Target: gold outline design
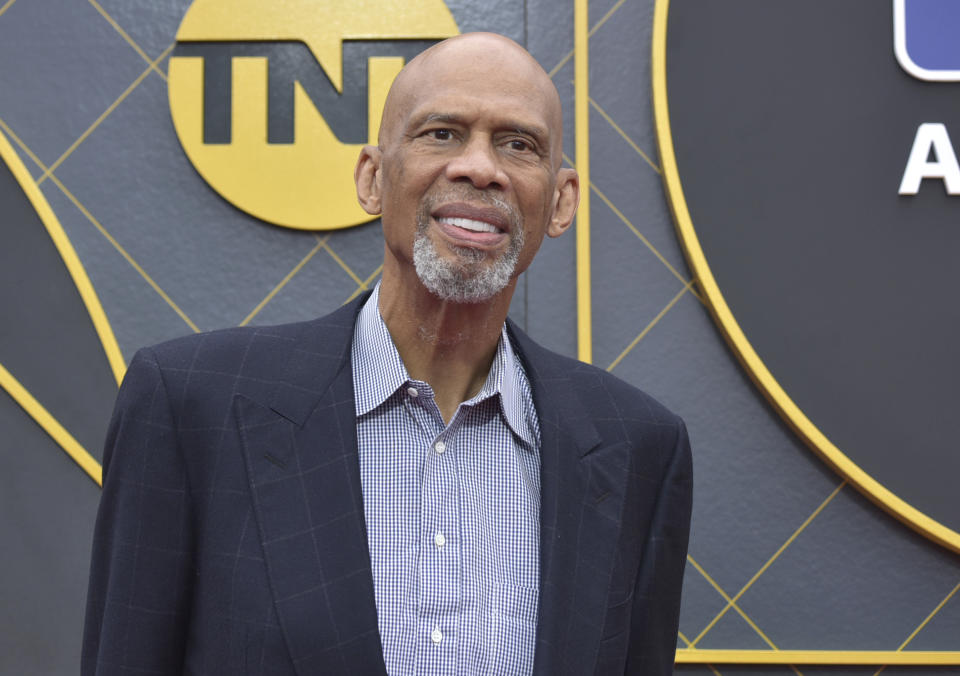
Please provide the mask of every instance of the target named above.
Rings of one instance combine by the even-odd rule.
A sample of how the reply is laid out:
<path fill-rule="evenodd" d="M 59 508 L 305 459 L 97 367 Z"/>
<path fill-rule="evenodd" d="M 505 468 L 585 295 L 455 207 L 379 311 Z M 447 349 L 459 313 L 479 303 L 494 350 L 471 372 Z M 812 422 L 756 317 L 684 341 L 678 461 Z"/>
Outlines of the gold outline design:
<path fill-rule="evenodd" d="M 0 16 L 4 13 L 14 4 L 15 0 L 8 0 L 1 6 L 0 7 Z"/>
<path fill-rule="evenodd" d="M 838 666 L 843 665 L 960 665 L 960 653 L 952 652 L 920 651 L 866 651 L 812 650 L 744 650 L 678 649 L 676 660 L 677 664 L 704 663 L 749 665 L 747 664 L 822 665 Z"/>
<path fill-rule="evenodd" d="M 575 144 L 576 168 L 580 181 L 580 201 L 576 218 L 577 329 L 578 343 L 578 358 L 585 363 L 592 363 L 592 327 L 590 229 L 590 167 L 589 144 L 589 45 L 588 0 L 575 0 L 574 8 L 575 114 Z"/>
<path fill-rule="evenodd" d="M 907 525 L 943 546 L 960 553 L 960 534 L 922 513 L 876 481 L 835 446 L 798 407 L 780 385 L 756 353 L 731 312 L 715 280 L 699 243 L 685 199 L 674 152 L 669 118 L 666 76 L 666 31 L 669 0 L 657 0 L 654 18 L 652 65 L 654 107 L 659 150 L 664 179 L 673 216 L 688 263 L 700 281 L 709 309 L 725 338 L 757 386 L 777 411 L 809 447 L 820 455 L 833 469 L 846 478 L 868 498 Z"/>
<path fill-rule="evenodd" d="M 9 371 L 0 364 L 0 385 L 69 456 L 96 482 L 98 486 L 102 486 L 102 467 L 97 461 L 30 393 Z"/>
<path fill-rule="evenodd" d="M 18 182 L 45 227 L 64 263 L 83 301 L 105 353 L 117 384 L 121 382 L 126 369 L 126 365 L 110 324 L 94 288 L 80 260 L 67 235 L 40 189 L 4 134 L 0 131 L 0 156 Z M 71 457 L 98 485 L 102 485 L 102 469 L 100 465 L 15 377 L 0 364 L 0 384 L 24 409 Z"/>
<path fill-rule="evenodd" d="M 247 326 L 259 313 L 291 279 L 298 274 L 301 269 L 307 264 L 320 249 L 324 247 L 328 235 L 322 239 L 317 238 L 317 243 L 296 265 L 255 307 L 240 323 L 239 326 Z"/>
<path fill-rule="evenodd" d="M 922 534 L 953 551 L 960 552 L 960 534 L 940 524 L 905 502 L 868 475 L 828 439 L 803 413 L 782 388 L 757 355 L 733 316 L 713 276 L 699 243 L 685 199 L 675 156 L 669 117 L 666 75 L 666 52 L 669 0 L 655 0 L 651 61 L 654 111 L 660 162 L 670 207 L 686 258 L 705 296 L 709 310 L 724 337 L 754 382 L 775 409 L 808 446 L 875 504 Z M 747 650 L 677 649 L 677 663 L 774 664 L 951 665 L 960 664 L 960 652 L 894 651 Z"/>

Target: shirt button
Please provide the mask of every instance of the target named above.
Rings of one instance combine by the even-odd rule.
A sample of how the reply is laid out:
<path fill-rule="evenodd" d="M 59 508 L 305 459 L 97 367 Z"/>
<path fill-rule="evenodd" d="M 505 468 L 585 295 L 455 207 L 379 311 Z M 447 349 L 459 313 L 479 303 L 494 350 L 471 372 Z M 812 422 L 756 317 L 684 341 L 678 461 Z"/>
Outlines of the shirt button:
<path fill-rule="evenodd" d="M 419 394 L 417 389 L 414 387 L 409 387 L 407 390 L 408 395 L 413 398 L 417 398 Z"/>
<path fill-rule="evenodd" d="M 443 635 L 438 625 L 431 633 L 430 638 L 434 644 L 440 644 L 443 638 Z"/>
<path fill-rule="evenodd" d="M 435 445 L 435 449 L 438 454 L 442 454 L 446 451 L 446 446 L 444 442 L 442 441 L 437 441 Z"/>
<path fill-rule="evenodd" d="M 437 532 L 434 538 L 435 543 L 438 548 L 442 548 L 445 544 L 446 540 L 442 532 Z"/>

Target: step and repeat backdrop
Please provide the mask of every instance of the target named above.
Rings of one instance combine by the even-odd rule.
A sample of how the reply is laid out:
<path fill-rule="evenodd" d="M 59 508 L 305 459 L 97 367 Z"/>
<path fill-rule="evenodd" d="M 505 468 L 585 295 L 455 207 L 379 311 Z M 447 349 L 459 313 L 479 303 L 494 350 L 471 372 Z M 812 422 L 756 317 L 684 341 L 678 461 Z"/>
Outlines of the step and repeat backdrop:
<path fill-rule="evenodd" d="M 958 376 L 960 233 L 960 9 L 953 0 L 717 0 L 367 0 L 356 4 L 321 0 L 0 0 L 0 477 L 0 674 L 72 674 L 78 669 L 87 573 L 106 423 L 127 363 L 137 348 L 190 332 L 307 319 L 330 311 L 376 284 L 384 251 L 380 227 L 356 205 L 351 173 L 359 147 L 374 139 L 386 90 L 405 61 L 439 39 L 469 31 L 493 30 L 524 44 L 554 79 L 564 105 L 566 163 L 590 167 L 589 206 L 576 225 L 589 240 L 590 274 L 573 235 L 548 242 L 518 287 L 510 315 L 536 339 L 556 351 L 587 359 L 650 393 L 686 419 L 694 450 L 696 496 L 676 656 L 679 674 L 960 674 L 960 446 Z M 576 82 L 574 4 L 587 8 L 588 68 Z M 575 154 L 575 139 L 589 136 L 589 157 Z"/>

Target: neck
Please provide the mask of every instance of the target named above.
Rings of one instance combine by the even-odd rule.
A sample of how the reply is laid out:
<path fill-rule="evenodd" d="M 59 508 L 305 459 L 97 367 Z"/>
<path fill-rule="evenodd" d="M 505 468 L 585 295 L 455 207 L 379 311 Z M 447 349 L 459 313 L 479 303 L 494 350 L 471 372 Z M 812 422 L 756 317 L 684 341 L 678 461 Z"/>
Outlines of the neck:
<path fill-rule="evenodd" d="M 460 403 L 472 397 L 482 388 L 492 363 L 515 285 L 515 280 L 497 296 L 484 303 L 459 303 L 441 300 L 426 289 L 415 275 L 398 275 L 396 270 L 385 266 L 379 300 L 379 310 L 411 378 L 429 383 L 443 419 L 449 422 Z"/>

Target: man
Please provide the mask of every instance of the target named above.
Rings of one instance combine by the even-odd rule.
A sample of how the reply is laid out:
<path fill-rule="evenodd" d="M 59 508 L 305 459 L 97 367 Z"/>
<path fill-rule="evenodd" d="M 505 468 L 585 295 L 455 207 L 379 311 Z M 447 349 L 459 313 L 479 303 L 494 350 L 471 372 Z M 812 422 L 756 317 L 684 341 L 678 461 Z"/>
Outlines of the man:
<path fill-rule="evenodd" d="M 498 35 L 472 34 L 446 40 L 412 60 L 397 77 L 385 106 L 378 147 L 364 147 L 354 174 L 361 206 L 382 218 L 385 246 L 383 279 L 373 294 L 314 322 L 192 336 L 138 352 L 121 389 L 104 456 L 105 483 L 95 539 L 83 657 L 83 673 L 296 674 L 666 674 L 672 669 L 690 512 L 691 478 L 689 445 L 681 422 L 649 397 L 598 369 L 549 353 L 505 320 L 517 277 L 528 267 L 544 235 L 560 236 L 573 220 L 580 192 L 576 172 L 561 167 L 562 120 L 558 95 L 548 76 L 520 46 Z"/>

